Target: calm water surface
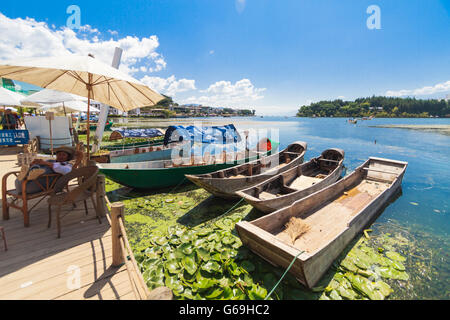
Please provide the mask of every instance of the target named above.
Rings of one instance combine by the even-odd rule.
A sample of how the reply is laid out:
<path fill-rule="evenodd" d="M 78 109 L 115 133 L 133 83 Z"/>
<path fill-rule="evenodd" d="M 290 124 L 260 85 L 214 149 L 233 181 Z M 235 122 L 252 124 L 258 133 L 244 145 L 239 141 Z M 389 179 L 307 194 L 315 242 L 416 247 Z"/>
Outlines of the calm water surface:
<path fill-rule="evenodd" d="M 408 248 L 409 252 L 422 252 L 421 260 L 412 260 L 407 266 L 407 271 L 412 277 L 407 285 L 399 283 L 403 290 L 397 290 L 391 298 L 398 299 L 450 299 L 449 238 L 450 225 L 449 221 L 450 205 L 450 137 L 442 134 L 413 130 L 390 128 L 373 128 L 368 126 L 390 124 L 450 124 L 450 119 L 376 119 L 365 121 L 359 121 L 356 125 L 347 123 L 347 118 L 302 118 L 270 117 L 239 118 L 219 119 L 222 123 L 226 122 L 233 123 L 239 129 L 253 128 L 258 129 L 274 129 L 278 132 L 281 149 L 296 140 L 305 141 L 309 144 L 304 160 L 317 156 L 326 148 L 340 148 L 345 150 L 345 164 L 348 174 L 371 156 L 387 158 L 409 162 L 403 181 L 401 195 L 385 209 L 372 226 L 373 232 L 396 232 L 400 227 L 405 229 L 414 248 Z M 182 121 L 173 120 L 173 123 L 181 124 Z M 208 119 L 214 122 L 218 119 Z"/>

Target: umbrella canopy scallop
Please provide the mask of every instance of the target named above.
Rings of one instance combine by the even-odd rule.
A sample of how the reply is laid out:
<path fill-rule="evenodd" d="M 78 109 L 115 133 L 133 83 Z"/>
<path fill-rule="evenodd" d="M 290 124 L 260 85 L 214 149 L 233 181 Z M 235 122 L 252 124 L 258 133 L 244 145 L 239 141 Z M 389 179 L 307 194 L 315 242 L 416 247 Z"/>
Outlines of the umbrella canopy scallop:
<path fill-rule="evenodd" d="M 26 59 L 22 60 L 10 61 L 0 64 L 0 77 L 4 77 L 33 84 L 40 87 L 71 93 L 98 101 L 116 108 L 125 112 L 134 109 L 157 104 L 164 97 L 136 79 L 90 56 L 69 55 L 68 56 Z"/>

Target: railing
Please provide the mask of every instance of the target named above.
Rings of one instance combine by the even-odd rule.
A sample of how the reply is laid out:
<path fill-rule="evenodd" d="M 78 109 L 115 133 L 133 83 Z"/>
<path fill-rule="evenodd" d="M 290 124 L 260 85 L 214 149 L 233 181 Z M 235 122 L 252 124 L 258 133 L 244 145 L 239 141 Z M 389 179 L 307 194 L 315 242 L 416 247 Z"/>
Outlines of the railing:
<path fill-rule="evenodd" d="M 110 203 L 105 192 L 105 178 L 103 175 L 99 175 L 97 187 L 97 208 L 107 213 L 106 216 L 111 226 L 112 236 L 112 266 L 119 267 L 125 264 L 134 293 L 137 299 L 142 300 L 171 300 L 173 296 L 172 291 L 166 287 L 160 287 L 150 291 L 147 286 L 145 281 L 140 271 L 132 250 L 129 244 L 124 223 L 125 206 L 122 202 Z M 110 207 L 111 211 L 107 208 Z"/>

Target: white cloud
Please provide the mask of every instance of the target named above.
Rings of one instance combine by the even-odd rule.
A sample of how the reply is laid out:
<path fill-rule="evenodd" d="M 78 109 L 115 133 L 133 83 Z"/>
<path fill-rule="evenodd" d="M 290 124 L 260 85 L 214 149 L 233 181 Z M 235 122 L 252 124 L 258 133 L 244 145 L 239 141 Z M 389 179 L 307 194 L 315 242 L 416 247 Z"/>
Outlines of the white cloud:
<path fill-rule="evenodd" d="M 214 50 L 210 50 L 209 53 L 211 55 L 212 55 L 216 52 Z"/>
<path fill-rule="evenodd" d="M 192 90 L 196 90 L 195 84 L 195 80 L 185 79 L 176 80 L 176 77 L 173 75 L 167 78 L 156 77 L 152 77 L 145 75 L 140 81 L 142 82 L 151 88 L 157 91 L 172 97 L 178 93 Z"/>
<path fill-rule="evenodd" d="M 198 103 L 206 105 L 221 106 L 246 106 L 265 97 L 261 93 L 267 89 L 265 88 L 256 88 L 249 79 L 243 79 L 234 83 L 234 84 L 229 81 L 219 81 L 212 84 L 205 90 L 200 90 L 198 91 L 204 95 L 198 96 L 192 96 L 184 100 L 183 103 Z"/>
<path fill-rule="evenodd" d="M 442 83 L 439 83 L 433 86 L 426 86 L 421 88 L 410 90 L 402 90 L 396 91 L 390 90 L 385 93 L 386 96 L 398 97 L 405 96 L 417 96 L 430 95 L 443 92 L 447 92 L 450 91 L 450 80 Z"/>
<path fill-rule="evenodd" d="M 139 72 L 143 66 L 149 72 L 154 72 L 162 70 L 166 67 L 166 63 L 162 55 L 155 51 L 159 46 L 159 41 L 156 35 L 141 38 L 129 36 L 115 40 L 103 40 L 102 34 L 95 28 L 88 25 L 82 26 L 78 32 L 66 27 L 52 29 L 44 22 L 40 22 L 30 18 L 21 18 L 11 19 L 0 13 L 0 61 L 15 59 L 49 56 L 59 56 L 73 53 L 83 55 L 92 54 L 98 59 L 108 64 L 112 61 L 115 47 L 121 47 L 123 51 L 120 67 L 121 70 L 127 73 Z M 107 30 L 111 34 L 117 34 L 115 31 Z"/>

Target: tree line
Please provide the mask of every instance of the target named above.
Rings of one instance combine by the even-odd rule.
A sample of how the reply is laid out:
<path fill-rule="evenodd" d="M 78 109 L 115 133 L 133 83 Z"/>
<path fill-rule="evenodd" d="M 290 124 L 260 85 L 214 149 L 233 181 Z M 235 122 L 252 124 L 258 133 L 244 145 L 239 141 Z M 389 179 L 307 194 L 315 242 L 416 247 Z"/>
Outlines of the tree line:
<path fill-rule="evenodd" d="M 298 117 L 367 117 L 371 116 L 378 117 L 431 117 L 450 117 L 450 105 L 449 101 L 436 99 L 423 100 L 423 99 L 374 96 L 372 97 L 355 99 L 355 101 L 344 101 L 340 99 L 329 101 L 323 101 L 312 103 L 308 105 L 301 106 L 297 114 Z"/>

